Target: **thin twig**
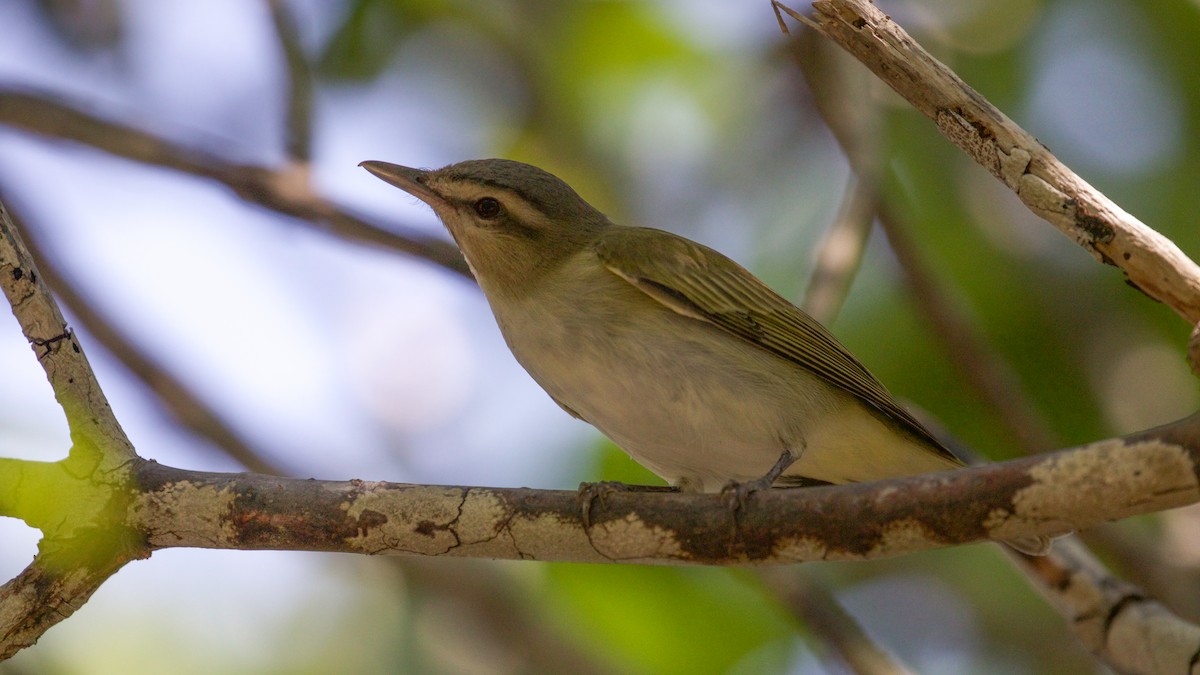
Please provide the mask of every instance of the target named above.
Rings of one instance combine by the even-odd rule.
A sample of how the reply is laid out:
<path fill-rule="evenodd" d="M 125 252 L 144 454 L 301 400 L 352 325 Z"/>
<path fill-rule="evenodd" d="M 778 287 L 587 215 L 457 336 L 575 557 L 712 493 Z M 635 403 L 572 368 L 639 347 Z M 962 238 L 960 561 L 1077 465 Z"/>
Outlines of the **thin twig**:
<path fill-rule="evenodd" d="M 806 628 L 821 639 L 821 646 L 833 651 L 827 658 L 831 670 L 843 666 L 860 675 L 905 675 L 912 672 L 875 642 L 827 589 L 804 572 L 792 567 L 762 570 L 759 577 L 797 618 L 801 620 Z"/>
<path fill-rule="evenodd" d="M 411 557 L 393 561 L 404 564 L 399 567 L 416 592 L 426 592 L 454 603 L 460 611 L 465 608 L 474 614 L 476 620 L 467 622 L 474 626 L 482 626 L 496 646 L 507 651 L 511 658 L 522 664 L 510 671 L 533 673 L 569 673 L 573 675 L 598 675 L 615 672 L 565 639 L 560 625 L 546 620 L 529 594 L 523 592 L 517 579 L 512 578 L 490 561 L 452 561 Z"/>
<path fill-rule="evenodd" d="M 838 215 L 827 231 L 818 249 L 815 265 L 805 292 L 803 303 L 804 310 L 822 323 L 828 323 L 838 314 L 860 266 L 868 237 L 874 222 L 876 199 L 875 188 L 854 177 L 849 183 Z"/>
<path fill-rule="evenodd" d="M 306 181 L 297 178 L 296 172 L 230 163 L 210 153 L 181 146 L 146 132 L 99 118 L 47 97 L 0 89 L 0 123 L 41 135 L 83 143 L 117 156 L 214 180 L 230 188 L 243 199 L 289 216 L 309 221 L 342 238 L 412 255 L 467 277 L 472 276 L 458 249 L 450 242 L 396 226 L 385 228 L 354 215 L 312 192 Z"/>
<path fill-rule="evenodd" d="M 295 162 L 306 164 L 311 160 L 312 106 L 313 91 L 311 70 L 304 52 L 296 25 L 282 0 L 267 0 L 277 38 L 285 57 L 288 89 L 286 123 L 286 147 L 288 155 Z"/>
<path fill-rule="evenodd" d="M 789 43 L 812 93 L 812 104 L 823 118 L 838 122 L 829 126 L 847 156 L 854 171 L 849 181 L 839 212 L 820 245 L 803 303 L 804 309 L 820 321 L 828 323 L 836 316 L 859 268 L 874 221 L 880 181 L 881 137 L 881 116 L 875 106 L 862 104 L 870 95 L 862 67 L 826 40 L 811 37 L 812 32 L 804 32 Z"/>
<path fill-rule="evenodd" d="M 875 217 L 878 199 L 880 145 L 879 138 L 880 115 L 874 106 L 862 105 L 866 88 L 861 73 L 847 72 L 860 67 L 825 40 L 801 39 L 794 41 L 806 54 L 799 61 L 814 94 L 813 103 L 823 116 L 837 118 L 845 129 L 845 135 L 834 132 L 843 148 L 854 147 L 853 173 L 848 182 L 839 213 L 822 239 L 802 307 L 819 322 L 830 323 L 837 316 L 858 272 Z M 811 577 L 811 569 L 786 568 L 779 570 L 761 570 L 759 576 L 822 647 L 831 670 L 846 667 L 861 675 L 901 674 L 909 672 L 871 638 L 828 590 Z"/>
<path fill-rule="evenodd" d="M 879 171 L 865 168 L 877 166 L 880 155 L 879 115 L 874 106 L 861 105 L 866 93 L 861 74 L 847 71 L 849 58 L 823 40 L 800 38 L 794 41 L 805 53 L 798 61 L 813 92 L 813 103 L 823 117 L 837 119 L 845 133 L 833 130 L 843 148 L 856 147 L 851 165 L 856 169 L 848 180 L 840 209 L 818 247 L 816 259 L 801 307 L 821 323 L 831 323 L 840 311 L 860 267 L 877 210 Z M 872 639 L 821 583 L 812 579 L 808 568 L 762 569 L 758 576 L 812 636 L 830 671 L 849 669 L 861 675 L 899 674 L 910 672 Z M 781 27 L 787 28 L 777 12 Z"/>

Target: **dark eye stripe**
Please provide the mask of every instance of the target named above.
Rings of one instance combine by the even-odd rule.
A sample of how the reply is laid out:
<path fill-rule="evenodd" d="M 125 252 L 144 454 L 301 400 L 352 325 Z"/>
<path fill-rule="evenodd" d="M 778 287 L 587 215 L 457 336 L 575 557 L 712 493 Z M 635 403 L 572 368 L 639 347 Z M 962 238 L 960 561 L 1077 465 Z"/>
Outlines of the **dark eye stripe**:
<path fill-rule="evenodd" d="M 492 220 L 499 216 L 502 210 L 500 202 L 494 198 L 490 197 L 483 197 L 475 202 L 474 209 L 477 215 L 486 220 Z"/>
<path fill-rule="evenodd" d="M 482 220 L 488 222 L 488 228 L 498 231 L 502 231 L 521 236 L 528 239 L 539 240 L 545 234 L 536 228 L 521 222 L 510 213 L 506 211 L 500 201 L 491 197 L 483 197 L 473 202 L 460 202 Z M 493 214 L 493 204 L 495 209 Z"/>

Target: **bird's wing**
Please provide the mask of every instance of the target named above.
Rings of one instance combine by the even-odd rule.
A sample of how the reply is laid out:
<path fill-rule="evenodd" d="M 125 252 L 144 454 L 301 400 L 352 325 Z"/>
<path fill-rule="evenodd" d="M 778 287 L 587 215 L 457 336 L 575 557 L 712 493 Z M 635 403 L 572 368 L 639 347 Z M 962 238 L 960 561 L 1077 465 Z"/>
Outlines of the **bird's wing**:
<path fill-rule="evenodd" d="M 950 460 L 960 461 L 893 399 L 884 386 L 818 322 L 769 288 L 741 266 L 716 251 L 670 233 L 646 228 L 618 227 L 601 236 L 596 245 L 596 253 L 609 270 L 675 312 L 711 324 L 808 369 L 851 394 L 880 413 L 895 421 Z"/>

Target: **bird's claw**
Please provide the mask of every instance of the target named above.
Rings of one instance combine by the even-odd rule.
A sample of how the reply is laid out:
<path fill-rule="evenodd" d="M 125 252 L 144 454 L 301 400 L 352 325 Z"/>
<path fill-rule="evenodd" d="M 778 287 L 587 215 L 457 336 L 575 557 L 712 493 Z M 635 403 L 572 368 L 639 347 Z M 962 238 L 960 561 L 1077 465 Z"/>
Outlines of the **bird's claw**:
<path fill-rule="evenodd" d="M 632 486 L 616 481 L 601 481 L 599 482 L 582 482 L 578 488 L 577 497 L 577 503 L 580 510 L 580 516 L 585 529 L 590 528 L 591 524 L 590 517 L 593 504 L 598 498 L 603 506 L 609 494 L 616 492 L 631 491 Z"/>
<path fill-rule="evenodd" d="M 632 485 L 616 481 L 601 481 L 599 482 L 584 482 L 580 484 L 577 494 L 577 502 L 580 512 L 581 520 L 585 529 L 590 528 L 591 524 L 591 512 L 594 504 L 598 499 L 603 507 L 608 496 L 618 492 L 677 492 L 677 488 L 670 486 L 654 486 Z"/>
<path fill-rule="evenodd" d="M 773 480 L 769 475 L 757 479 L 741 482 L 733 480 L 728 481 L 721 489 L 722 498 L 728 510 L 734 515 L 744 509 L 752 494 L 761 490 L 770 490 Z"/>

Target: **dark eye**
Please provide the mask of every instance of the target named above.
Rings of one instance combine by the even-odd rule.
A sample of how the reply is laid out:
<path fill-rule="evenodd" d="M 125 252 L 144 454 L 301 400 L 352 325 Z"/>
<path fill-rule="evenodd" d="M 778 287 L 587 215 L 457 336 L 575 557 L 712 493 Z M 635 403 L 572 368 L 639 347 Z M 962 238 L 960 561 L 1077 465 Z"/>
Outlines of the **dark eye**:
<path fill-rule="evenodd" d="M 474 205 L 474 209 L 481 218 L 489 220 L 497 217 L 500 213 L 502 209 L 499 201 L 494 198 L 489 197 L 485 197 L 478 200 Z"/>

